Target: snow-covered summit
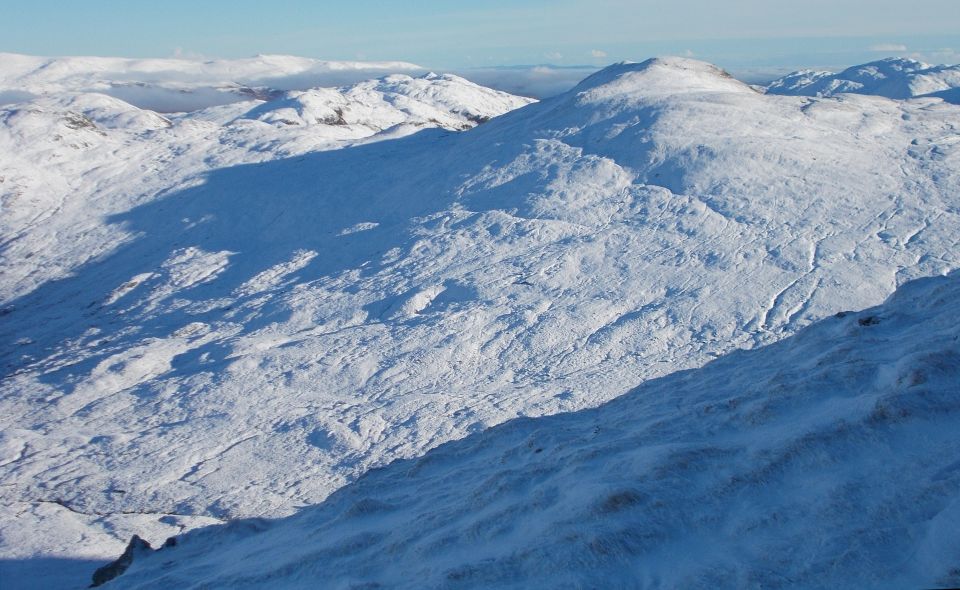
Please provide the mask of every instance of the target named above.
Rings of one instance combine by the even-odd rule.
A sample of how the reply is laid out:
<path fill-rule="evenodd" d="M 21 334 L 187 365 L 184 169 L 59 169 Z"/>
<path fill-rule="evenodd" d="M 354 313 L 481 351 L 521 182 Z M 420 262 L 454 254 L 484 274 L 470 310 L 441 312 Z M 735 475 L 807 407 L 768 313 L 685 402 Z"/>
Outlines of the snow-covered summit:
<path fill-rule="evenodd" d="M 790 74 L 771 83 L 766 91 L 773 94 L 812 96 L 830 96 L 843 93 L 851 93 L 877 95 L 895 99 L 901 99 L 937 93 L 960 87 L 960 65 L 943 65 L 935 66 L 907 58 L 889 58 L 849 68 L 839 73 L 805 70 Z"/>
<path fill-rule="evenodd" d="M 706 92 L 753 92 L 752 88 L 736 79 L 720 68 L 712 64 L 694 59 L 675 57 L 661 57 L 650 59 L 640 63 L 624 62 L 609 66 L 586 78 L 570 92 L 590 100 L 594 100 L 638 93 L 646 95 Z"/>
<path fill-rule="evenodd" d="M 956 275 L 906 283 L 885 305 L 855 313 L 841 313 L 773 346 L 729 355 L 698 369 L 654 380 L 597 409 L 539 419 L 520 419 L 373 471 L 316 506 L 279 521 L 247 520 L 185 534 L 158 552 L 137 552 L 131 568 L 116 580 L 117 587 L 133 589 L 168 588 L 488 588 L 633 587 L 643 585 L 666 588 L 769 587 L 953 587 L 960 584 L 956 550 L 960 541 L 960 439 L 960 280 Z"/>
<path fill-rule="evenodd" d="M 74 123 L 66 126 L 76 129 L 85 125 L 91 129 L 108 130 L 121 130 L 135 133 L 169 127 L 171 123 L 167 118 L 152 111 L 138 108 L 114 97 L 96 93 L 63 93 L 63 94 L 40 97 L 18 105 L 11 105 L 0 107 L 9 130 L 18 129 L 17 117 L 27 114 L 48 120 L 55 119 L 58 114 L 68 118 L 71 114 L 76 115 Z M 40 137 L 31 137 L 28 129 L 20 127 L 19 131 L 24 134 L 22 141 L 29 142 L 40 140 Z M 81 117 L 87 121 L 81 121 Z"/>
<path fill-rule="evenodd" d="M 395 74 L 381 79 L 362 82 L 351 86 L 338 88 L 320 88 L 303 91 L 293 91 L 253 108 L 243 117 L 280 125 L 330 125 L 366 127 L 378 131 L 402 124 L 417 126 L 431 125 L 451 129 L 467 129 L 501 114 L 535 101 L 482 87 L 457 76 L 429 73 L 416 78 L 401 74 Z"/>

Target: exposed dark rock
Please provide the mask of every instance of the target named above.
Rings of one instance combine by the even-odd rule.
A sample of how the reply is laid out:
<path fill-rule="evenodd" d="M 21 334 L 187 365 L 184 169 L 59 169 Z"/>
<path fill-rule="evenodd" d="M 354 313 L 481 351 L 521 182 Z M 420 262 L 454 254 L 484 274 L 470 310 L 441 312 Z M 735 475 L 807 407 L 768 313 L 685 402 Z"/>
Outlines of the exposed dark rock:
<path fill-rule="evenodd" d="M 470 121 L 477 125 L 479 125 L 487 122 L 492 118 L 488 116 L 468 113 L 460 113 L 466 118 Z"/>
<path fill-rule="evenodd" d="M 284 92 L 266 87 L 241 87 L 236 90 L 241 94 L 257 100 L 268 101 L 277 99 L 283 96 Z"/>
<path fill-rule="evenodd" d="M 131 539 L 123 553 L 118 559 L 96 570 L 93 575 L 91 587 L 97 587 L 123 574 L 129 567 L 137 554 L 141 554 L 152 549 L 150 544 L 135 534 Z"/>
<path fill-rule="evenodd" d="M 87 129 L 94 131 L 102 135 L 106 134 L 98 128 L 94 122 L 85 115 L 70 111 L 72 112 L 67 112 L 63 118 L 65 125 L 69 128 L 74 130 Z"/>

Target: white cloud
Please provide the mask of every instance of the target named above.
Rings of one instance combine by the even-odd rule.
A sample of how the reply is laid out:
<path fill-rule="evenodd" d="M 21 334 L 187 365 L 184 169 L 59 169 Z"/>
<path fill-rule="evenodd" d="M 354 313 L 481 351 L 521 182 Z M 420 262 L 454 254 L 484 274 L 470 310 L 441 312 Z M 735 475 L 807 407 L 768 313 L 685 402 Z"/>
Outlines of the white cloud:
<path fill-rule="evenodd" d="M 559 60 L 563 57 L 561 53 L 557 52 L 549 52 L 544 54 L 544 57 L 550 60 Z"/>
<path fill-rule="evenodd" d="M 692 50 L 688 49 L 687 49 L 683 52 L 684 57 L 691 58 L 695 56 L 695 54 Z"/>
<path fill-rule="evenodd" d="M 929 52 L 930 57 L 935 61 L 954 64 L 960 62 L 960 51 L 950 48 L 942 48 L 938 50 Z"/>
<path fill-rule="evenodd" d="M 589 52 L 592 58 L 604 58 L 608 55 L 605 51 L 597 49 L 593 49 Z"/>
<path fill-rule="evenodd" d="M 512 93 L 539 98 L 549 97 L 568 90 L 573 87 L 584 78 L 598 70 L 593 67 L 562 67 L 542 66 L 525 66 L 461 69 L 453 72 L 479 84 Z"/>
<path fill-rule="evenodd" d="M 877 52 L 902 52 L 907 51 L 907 46 L 903 44 L 891 43 L 879 43 L 881 44 L 876 44 L 869 47 L 869 50 Z"/>
<path fill-rule="evenodd" d="M 960 64 L 960 51 L 950 48 L 939 48 L 941 49 L 914 52 L 909 55 L 911 58 L 935 64 Z"/>
<path fill-rule="evenodd" d="M 182 49 L 184 48 L 177 46 L 179 47 L 175 47 L 172 53 L 172 57 L 176 59 L 201 60 L 206 60 L 210 58 L 200 53 Z"/>

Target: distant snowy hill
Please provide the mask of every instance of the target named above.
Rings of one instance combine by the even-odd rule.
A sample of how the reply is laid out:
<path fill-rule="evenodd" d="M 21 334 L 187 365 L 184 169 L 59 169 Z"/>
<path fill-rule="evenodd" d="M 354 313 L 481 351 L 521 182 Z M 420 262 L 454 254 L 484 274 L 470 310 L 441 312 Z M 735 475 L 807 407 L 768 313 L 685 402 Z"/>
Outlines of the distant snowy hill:
<path fill-rule="evenodd" d="M 519 419 L 372 472 L 335 493 L 324 503 L 278 521 L 250 520 L 212 527 L 177 538 L 175 546 L 135 555 L 131 569 L 108 587 L 129 588 L 614 588 L 637 587 L 679 588 L 786 587 L 821 588 L 955 588 L 960 582 L 957 548 L 960 544 L 960 438 L 960 275 L 909 282 L 881 307 L 827 319 L 777 344 L 753 351 L 733 353 L 698 369 L 656 379 L 597 409 L 537 419 Z"/>
<path fill-rule="evenodd" d="M 0 104 L 30 97 L 73 92 L 95 92 L 116 97 L 141 107 L 166 112 L 186 111 L 243 100 L 271 90 L 281 91 L 346 85 L 393 73 L 426 74 L 420 66 L 405 62 L 326 61 L 285 55 L 262 55 L 250 58 L 229 60 L 172 59 L 140 59 L 89 57 L 64 57 L 48 58 L 5 53 L 0 53 Z"/>
<path fill-rule="evenodd" d="M 771 83 L 767 88 L 767 92 L 774 94 L 812 96 L 831 96 L 842 93 L 852 93 L 884 96 L 889 98 L 900 99 L 933 94 L 960 88 L 960 65 L 949 66 L 943 65 L 935 66 L 908 58 L 888 58 L 882 60 L 849 68 L 839 73 L 806 70 L 790 74 Z M 943 97 L 949 101 L 956 93 Z"/>
<path fill-rule="evenodd" d="M 911 278 L 946 274 L 960 266 L 960 107 L 939 100 L 895 101 L 873 96 L 797 97 L 764 94 L 701 61 L 667 58 L 608 67 L 565 94 L 536 103 L 490 91 L 450 76 L 395 76 L 333 89 L 288 92 L 181 114 L 157 114 L 102 94 L 63 92 L 4 107 L 0 115 L 0 315 L 0 364 L 0 500 L 4 504 L 0 569 L 34 554 L 99 560 L 119 553 L 132 533 L 156 542 L 185 529 L 238 517 L 283 515 L 323 499 L 369 470 L 521 416 L 540 416 L 600 405 L 640 384 L 730 353 L 777 341 L 836 311 L 874 306 Z M 504 112 L 473 130 L 452 131 Z"/>
<path fill-rule="evenodd" d="M 442 127 L 448 129 L 468 129 L 503 113 L 534 101 L 517 97 L 476 85 L 462 78 L 448 74 L 440 75 L 430 73 L 417 78 L 399 74 L 342 88 L 320 88 L 304 91 L 292 91 L 252 109 L 243 117 L 281 125 L 311 125 L 316 124 L 359 128 L 366 127 L 378 132 L 399 125 L 414 125 Z"/>

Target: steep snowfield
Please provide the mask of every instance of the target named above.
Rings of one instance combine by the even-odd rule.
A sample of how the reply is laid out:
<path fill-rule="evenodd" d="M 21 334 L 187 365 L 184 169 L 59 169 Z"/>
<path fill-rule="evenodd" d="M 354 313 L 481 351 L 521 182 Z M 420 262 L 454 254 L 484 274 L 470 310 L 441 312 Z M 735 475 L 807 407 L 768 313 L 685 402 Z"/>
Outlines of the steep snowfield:
<path fill-rule="evenodd" d="M 661 59 L 609 67 L 566 94 L 518 109 L 462 134 L 404 124 L 377 132 L 363 123 L 402 115 L 420 123 L 438 108 L 457 121 L 480 120 L 491 94 L 456 85 L 456 78 L 392 78 L 347 90 L 291 93 L 268 103 L 233 104 L 165 118 L 103 96 L 42 98 L 2 113 L 2 359 L 6 376 L 0 385 L 2 555 L 115 556 L 134 532 L 152 541 L 214 519 L 288 514 L 298 505 L 316 503 L 365 471 L 519 416 L 538 416 L 599 405 L 644 382 L 736 350 L 778 340 L 838 310 L 873 306 L 911 278 L 943 274 L 960 266 L 960 108 L 935 97 L 901 102 L 858 94 L 827 98 L 764 95 L 700 61 Z M 359 119 L 330 120 L 345 99 Z M 406 89 L 390 96 L 375 87 L 398 84 Z M 522 100 L 502 96 L 500 113 Z M 452 83 L 459 93 L 435 98 Z M 360 108 L 371 95 L 377 108 Z"/>
<path fill-rule="evenodd" d="M 806 70 L 793 73 L 771 83 L 766 90 L 772 94 L 812 96 L 831 96 L 842 93 L 851 93 L 877 95 L 895 99 L 902 99 L 926 95 L 933 95 L 960 88 L 960 65 L 941 65 L 935 66 L 908 58 L 889 58 L 849 68 L 839 73 Z M 956 103 L 955 93 L 944 95 L 944 99 Z"/>
<path fill-rule="evenodd" d="M 826 319 L 779 343 L 758 350 L 735 352 L 701 368 L 650 381 L 598 409 L 537 419 L 519 419 L 373 471 L 332 495 L 326 502 L 279 521 L 247 520 L 188 533 L 157 553 L 138 553 L 129 571 L 115 581 L 118 588 L 715 588 L 719 587 L 888 588 L 956 587 L 960 580 L 960 366 L 960 274 L 908 282 L 882 307 Z"/>

